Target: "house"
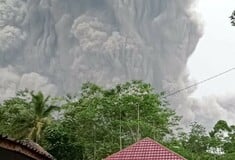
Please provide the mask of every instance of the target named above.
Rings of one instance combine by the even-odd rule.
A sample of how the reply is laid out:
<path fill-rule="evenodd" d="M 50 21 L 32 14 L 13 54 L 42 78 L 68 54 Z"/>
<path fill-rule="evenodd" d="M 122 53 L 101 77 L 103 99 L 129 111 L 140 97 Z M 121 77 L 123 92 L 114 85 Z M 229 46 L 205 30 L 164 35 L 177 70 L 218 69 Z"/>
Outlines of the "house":
<path fill-rule="evenodd" d="M 6 136 L 0 135 L 0 159 L 9 160 L 55 160 L 52 155 L 51 155 L 42 148 L 42 147 L 35 143 L 31 141 L 27 140 L 17 140 L 10 138 Z"/>
<path fill-rule="evenodd" d="M 145 138 L 126 148 L 105 158 L 105 160 L 187 160 L 178 154 L 172 151 L 160 144 L 149 138 Z"/>

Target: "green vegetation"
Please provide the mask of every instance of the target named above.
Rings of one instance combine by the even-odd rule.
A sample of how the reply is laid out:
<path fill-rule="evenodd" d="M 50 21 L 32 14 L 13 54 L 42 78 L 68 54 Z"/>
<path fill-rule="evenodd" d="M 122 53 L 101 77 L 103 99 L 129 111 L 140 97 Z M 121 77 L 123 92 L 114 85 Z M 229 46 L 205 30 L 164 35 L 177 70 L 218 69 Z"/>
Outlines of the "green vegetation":
<path fill-rule="evenodd" d="M 14 97 L 4 101 L 0 105 L 0 130 L 1 134 L 5 134 L 18 139 L 31 139 L 41 145 L 59 160 L 94 160 L 101 159 L 145 137 L 149 137 L 165 145 L 190 160 L 196 160 L 235 159 L 235 126 L 229 126 L 226 121 L 221 120 L 216 123 L 212 131 L 208 132 L 203 126 L 195 122 L 190 125 L 191 129 L 188 133 L 179 128 L 178 124 L 181 118 L 171 109 L 167 107 L 168 104 L 163 93 L 156 93 L 151 85 L 138 81 L 133 81 L 121 84 L 109 89 L 90 83 L 84 84 L 81 90 L 81 94 L 77 96 L 67 96 L 63 98 L 56 98 L 46 97 L 40 92 L 21 91 Z"/>
<path fill-rule="evenodd" d="M 21 91 L 17 93 L 17 96 L 3 102 L 0 107 L 0 125 L 1 133 L 9 135 L 16 138 L 26 138 L 34 141 L 37 142 L 40 140 L 42 133 L 45 127 L 49 124 L 52 119 L 51 113 L 55 110 L 59 110 L 59 107 L 51 105 L 48 104 L 49 100 L 50 100 L 50 96 L 46 97 L 45 98 L 41 91 L 36 94 L 34 92 L 30 92 L 30 94 L 26 89 L 25 91 Z"/>

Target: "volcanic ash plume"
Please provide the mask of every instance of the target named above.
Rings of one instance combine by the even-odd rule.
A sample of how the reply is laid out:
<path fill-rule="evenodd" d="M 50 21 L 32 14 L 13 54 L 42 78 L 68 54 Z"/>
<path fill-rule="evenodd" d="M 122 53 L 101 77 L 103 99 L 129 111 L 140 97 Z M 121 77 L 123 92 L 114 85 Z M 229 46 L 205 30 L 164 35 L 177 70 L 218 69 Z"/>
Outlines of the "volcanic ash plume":
<path fill-rule="evenodd" d="M 41 90 L 45 92 L 61 94 L 65 93 L 78 91 L 83 82 L 89 81 L 108 86 L 134 79 L 141 79 L 150 83 L 160 91 L 165 90 L 169 91 L 187 86 L 188 82 L 188 75 L 186 67 L 187 60 L 194 50 L 201 35 L 201 28 L 191 9 L 194 0 L 65 0 L 0 0 L 0 92 L 7 97 L 7 95 L 11 96 L 15 91 L 25 87 L 30 89 Z M 178 106 L 180 98 L 171 100 Z M 180 97 L 187 98 L 188 93 Z M 180 111 L 180 106 L 175 108 Z"/>

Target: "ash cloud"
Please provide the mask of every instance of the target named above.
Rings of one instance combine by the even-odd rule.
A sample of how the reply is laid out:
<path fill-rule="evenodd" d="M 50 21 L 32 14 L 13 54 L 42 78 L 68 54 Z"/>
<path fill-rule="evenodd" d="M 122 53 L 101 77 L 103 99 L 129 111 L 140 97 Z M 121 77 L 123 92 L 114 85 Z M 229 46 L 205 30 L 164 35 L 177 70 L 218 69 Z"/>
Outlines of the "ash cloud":
<path fill-rule="evenodd" d="M 0 96 L 0 102 L 5 99 L 15 96 L 15 92 L 19 90 L 23 90 L 26 88 L 31 89 L 29 90 L 39 91 L 41 90 L 45 92 L 45 94 L 48 94 L 55 95 L 57 91 L 57 87 L 53 84 L 50 83 L 47 78 L 37 73 L 33 73 L 35 72 L 21 74 L 16 72 L 16 70 L 11 66 L 9 66 L 5 68 L 0 68 Z"/>
<path fill-rule="evenodd" d="M 60 94 L 78 91 L 82 83 L 89 81 L 97 83 L 108 87 L 112 85 L 134 79 L 141 79 L 150 83 L 159 91 L 170 91 L 186 87 L 190 83 L 189 76 L 186 65 L 189 57 L 193 52 L 202 34 L 202 26 L 198 20 L 196 15 L 191 8 L 194 4 L 194 0 L 65 0 L 0 0 L 0 89 L 1 95 L 13 95 L 16 90 L 24 88 L 28 88 L 38 90 L 42 90 L 47 93 Z M 184 120 L 185 122 L 197 119 L 199 117 L 206 117 L 206 112 L 207 106 L 203 107 L 198 101 L 190 99 L 189 96 L 192 91 L 188 91 L 171 98 L 169 98 L 177 112 L 185 116 Z M 195 108 L 197 108 L 198 113 L 195 113 Z"/>
<path fill-rule="evenodd" d="M 212 129 L 213 125 L 219 120 L 222 119 L 227 121 L 229 123 L 228 124 L 232 125 L 235 123 L 234 119 L 235 107 L 235 97 L 235 93 L 227 93 L 225 94 L 213 95 L 200 98 L 201 99 L 194 99 L 194 103 L 191 105 L 192 111 L 193 111 L 195 115 L 194 120 L 200 122 L 200 123 L 205 125 L 208 129 Z"/>

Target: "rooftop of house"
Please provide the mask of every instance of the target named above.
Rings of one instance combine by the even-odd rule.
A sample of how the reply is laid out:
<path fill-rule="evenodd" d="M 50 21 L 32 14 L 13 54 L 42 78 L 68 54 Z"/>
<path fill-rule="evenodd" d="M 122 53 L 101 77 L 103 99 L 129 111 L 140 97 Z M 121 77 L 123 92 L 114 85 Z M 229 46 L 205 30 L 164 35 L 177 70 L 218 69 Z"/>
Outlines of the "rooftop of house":
<path fill-rule="evenodd" d="M 118 152 L 113 154 L 113 155 L 108 156 L 105 160 L 186 160 L 186 159 L 162 145 L 149 138 L 145 138 L 141 140 Z"/>
<path fill-rule="evenodd" d="M 9 136 L 0 135 L 0 148 L 13 152 L 17 154 L 20 154 L 29 157 L 30 159 L 37 160 L 54 160 L 56 159 L 41 147 L 41 146 L 34 142 L 29 140 L 18 140 L 8 137 Z"/>

